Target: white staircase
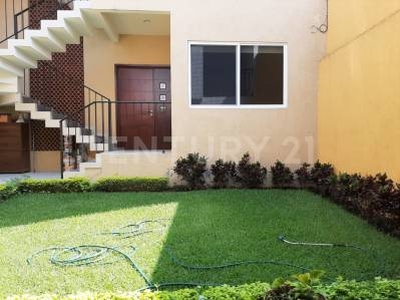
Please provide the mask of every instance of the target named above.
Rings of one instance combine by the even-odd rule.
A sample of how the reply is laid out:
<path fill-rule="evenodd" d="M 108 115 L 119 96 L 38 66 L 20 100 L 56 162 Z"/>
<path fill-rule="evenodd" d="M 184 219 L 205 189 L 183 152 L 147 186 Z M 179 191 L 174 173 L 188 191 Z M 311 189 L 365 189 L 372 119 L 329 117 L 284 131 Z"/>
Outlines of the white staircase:
<path fill-rule="evenodd" d="M 90 10 L 91 2 L 87 0 L 74 0 L 72 10 L 58 10 L 56 20 L 42 20 L 40 24 L 40 29 L 36 30 L 32 30 L 28 29 L 24 31 L 24 38 L 20 39 L 8 39 L 6 49 L 0 49 L 0 105 L 10 104 L 10 99 L 14 99 L 15 110 L 29 113 L 31 119 L 44 121 L 47 128 L 60 128 L 60 121 L 62 116 L 53 113 L 49 110 L 41 110 L 38 103 L 31 101 L 25 101 L 22 91 L 25 72 L 26 69 L 37 68 L 38 60 L 51 60 L 53 52 L 66 52 L 66 44 L 79 44 L 81 36 L 91 35 L 94 27 L 91 22 L 97 23 L 96 27 L 103 29 L 97 24 L 104 24 L 101 13 L 93 13 L 91 18 L 87 17 Z M 90 151 L 99 152 L 109 151 L 108 137 L 103 136 L 101 141 L 90 130 L 71 125 L 67 125 L 67 122 L 63 122 L 63 133 L 69 136 L 75 135 L 77 144 L 88 144 Z M 97 16 L 101 20 L 94 20 L 92 16 Z"/>
<path fill-rule="evenodd" d="M 103 144 L 103 141 L 99 141 L 99 138 L 94 134 L 92 134 L 92 130 L 83 128 L 69 124 L 66 120 L 62 124 L 62 128 L 64 135 L 75 136 L 76 142 L 79 144 L 88 144 L 90 151 L 100 152 L 109 151 L 108 136 L 101 137 L 106 140 Z M 61 115 L 56 114 L 50 110 L 44 110 L 39 108 L 39 104 L 34 102 L 27 102 L 23 100 L 27 97 L 21 97 L 20 101 L 15 103 L 15 107 L 16 111 L 26 112 L 30 113 L 30 118 L 34 120 L 43 120 L 45 123 L 45 127 L 50 128 L 60 128 Z"/>
<path fill-rule="evenodd" d="M 35 30 L 25 29 L 24 39 L 9 39 L 8 44 L 6 49 L 0 49 L 0 95 L 15 93 L 19 93 L 18 86 L 18 77 L 24 77 L 24 69 L 36 68 L 38 60 L 51 60 L 51 54 L 55 52 L 65 52 L 67 44 L 76 44 L 80 42 L 80 36 L 91 35 L 93 27 L 85 16 L 85 10 L 89 10 L 91 5 L 90 1 L 74 1 L 73 10 L 63 10 L 57 11 L 57 20 L 41 20 L 41 29 Z"/>

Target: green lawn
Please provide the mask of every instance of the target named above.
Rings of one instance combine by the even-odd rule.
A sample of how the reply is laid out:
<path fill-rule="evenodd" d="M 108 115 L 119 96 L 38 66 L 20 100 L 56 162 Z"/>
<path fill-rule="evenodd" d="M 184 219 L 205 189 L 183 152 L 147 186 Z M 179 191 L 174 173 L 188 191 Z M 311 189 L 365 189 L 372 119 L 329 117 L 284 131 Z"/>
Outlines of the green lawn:
<path fill-rule="evenodd" d="M 96 245 L 114 247 L 130 256 L 135 262 L 154 283 L 173 282 L 221 283 L 238 284 L 259 281 L 271 281 L 274 277 L 302 272 L 294 267 L 265 264 L 245 265 L 226 269 L 210 270 L 189 270 L 174 264 L 167 249 L 172 249 L 178 259 L 187 264 L 208 266 L 248 260 L 284 262 L 313 269 L 324 269 L 331 278 L 342 275 L 348 278 L 365 279 L 380 275 L 391 278 L 400 278 L 400 241 L 380 233 L 363 221 L 321 198 L 305 191 L 279 190 L 225 190 L 182 193 L 140 193 L 104 194 L 98 193 L 46 195 L 23 195 L 0 204 L 0 297 L 15 294 L 37 294 L 49 292 L 70 293 L 81 291 L 132 291 L 145 285 L 144 281 L 127 261 L 118 254 L 110 256 L 94 265 L 86 266 L 62 267 L 53 265 L 49 262 L 52 252 L 43 253 L 34 258 L 30 266 L 25 261 L 32 254 L 42 249 L 59 246 Z M 143 228 L 152 232 L 135 237 L 126 238 L 109 234 L 114 229 L 131 223 L 160 219 L 166 227 L 153 223 Z M 349 248 L 326 248 L 288 245 L 278 241 L 277 237 L 282 234 L 294 241 L 346 243 L 372 249 L 368 252 Z M 137 248 L 135 254 L 130 246 Z"/>

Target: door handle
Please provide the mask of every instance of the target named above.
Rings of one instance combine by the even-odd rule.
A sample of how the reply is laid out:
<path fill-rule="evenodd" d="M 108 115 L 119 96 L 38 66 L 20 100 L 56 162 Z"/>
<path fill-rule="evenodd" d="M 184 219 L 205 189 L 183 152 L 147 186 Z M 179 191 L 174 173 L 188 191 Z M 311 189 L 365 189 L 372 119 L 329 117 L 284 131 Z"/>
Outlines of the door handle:
<path fill-rule="evenodd" d="M 154 112 L 152 111 L 154 110 L 148 110 L 148 114 L 152 117 Z"/>

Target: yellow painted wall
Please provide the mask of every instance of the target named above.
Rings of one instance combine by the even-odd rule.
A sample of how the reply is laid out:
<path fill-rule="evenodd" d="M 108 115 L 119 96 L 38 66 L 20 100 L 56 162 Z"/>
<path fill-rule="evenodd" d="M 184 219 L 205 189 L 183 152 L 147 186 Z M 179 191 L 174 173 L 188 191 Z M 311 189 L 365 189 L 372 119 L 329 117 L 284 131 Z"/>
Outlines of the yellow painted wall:
<path fill-rule="evenodd" d="M 146 65 L 170 65 L 170 45 L 169 36 L 145 36 L 121 35 L 118 43 L 114 43 L 108 39 L 102 30 L 96 30 L 93 36 L 84 38 L 84 52 L 85 74 L 85 84 L 112 99 L 115 99 L 115 64 Z"/>
<path fill-rule="evenodd" d="M 359 35 L 374 26 L 385 20 L 395 13 L 400 9 L 400 0 L 329 0 L 329 30 L 327 40 L 327 53 L 330 53 L 336 49 L 354 40 Z"/>
<path fill-rule="evenodd" d="M 400 6 L 400 1 L 350 0 L 342 1 L 331 1 L 331 12 L 329 38 L 332 48 L 337 48 L 341 43 L 345 43 L 325 57 L 320 65 L 318 119 L 319 158 L 324 161 L 333 163 L 339 171 L 369 173 L 386 172 L 395 179 L 400 180 L 400 36 L 400 11 L 393 15 L 393 11 Z M 363 24 L 354 25 L 353 20 L 365 20 Z M 368 26 L 372 27 L 361 35 L 356 32 L 364 31 Z M 351 42 L 347 41 L 352 36 L 356 37 Z M 351 16 L 351 20 L 344 19 Z"/>
<path fill-rule="evenodd" d="M 121 35 L 118 43 L 114 43 L 108 39 L 102 30 L 96 30 L 92 37 L 85 37 L 84 42 L 85 83 L 88 86 L 112 100 L 116 100 L 116 90 L 115 65 L 121 64 L 132 65 L 161 65 L 170 66 L 170 45 L 169 36 L 157 36 Z M 115 106 L 112 109 L 112 122 L 113 134 L 115 135 L 116 131 L 115 110 Z M 100 121 L 97 125 L 98 132 L 102 131 Z M 91 109 L 91 120 L 94 120 L 94 109 Z M 104 129 L 106 133 L 108 129 L 108 123 L 106 122 Z M 98 113 L 98 120 L 100 120 L 101 111 L 99 108 Z M 87 98 L 84 102 L 88 103 Z"/>

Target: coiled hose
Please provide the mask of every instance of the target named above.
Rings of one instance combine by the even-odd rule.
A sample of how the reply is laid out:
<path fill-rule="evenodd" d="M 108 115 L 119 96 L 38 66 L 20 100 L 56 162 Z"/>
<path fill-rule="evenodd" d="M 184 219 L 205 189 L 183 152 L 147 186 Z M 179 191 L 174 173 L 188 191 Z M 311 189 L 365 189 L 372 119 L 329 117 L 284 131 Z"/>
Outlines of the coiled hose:
<path fill-rule="evenodd" d="M 46 252 L 51 252 L 49 259 L 51 264 L 62 267 L 67 267 L 71 266 L 76 267 L 97 264 L 109 264 L 114 263 L 122 259 L 127 261 L 135 272 L 144 280 L 146 286 L 136 291 L 142 291 L 148 289 L 152 290 L 166 287 L 215 286 L 222 285 L 215 283 L 203 283 L 181 282 L 163 283 L 157 284 L 153 282 L 133 259 L 133 255 L 137 250 L 136 246 L 130 245 L 127 252 L 120 247 L 116 247 L 101 245 L 79 245 L 81 246 L 57 247 L 51 247 L 37 251 L 27 258 L 27 264 L 32 265 L 34 258 Z M 204 266 L 187 264 L 178 258 L 174 253 L 170 246 L 164 248 L 174 264 L 189 270 L 213 270 L 229 268 L 247 265 L 264 265 L 268 264 L 288 267 L 297 269 L 303 271 L 311 271 L 311 268 L 292 264 L 284 261 L 266 260 L 256 260 L 240 261 L 218 265 Z M 124 239 L 133 238 L 143 235 L 156 232 L 162 232 L 166 230 L 167 226 L 164 222 L 166 220 L 145 220 L 138 223 L 131 224 L 115 229 L 108 233 L 101 234 L 116 236 Z M 295 246 L 331 247 L 353 248 L 357 250 L 368 251 L 368 249 L 352 245 L 343 244 L 299 242 L 287 240 L 284 235 L 279 235 L 278 241 Z M 119 256 L 121 259 L 116 259 L 106 262 L 106 259 L 111 256 Z M 153 226 L 150 230 L 146 228 Z M 334 279 L 327 277 L 329 279 Z"/>

